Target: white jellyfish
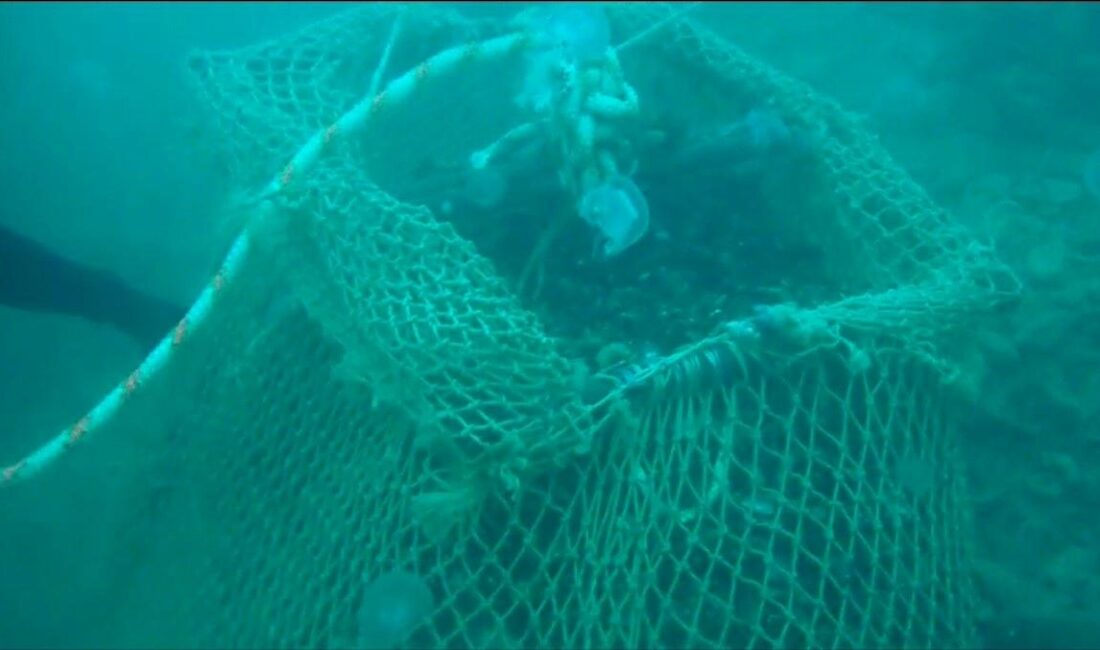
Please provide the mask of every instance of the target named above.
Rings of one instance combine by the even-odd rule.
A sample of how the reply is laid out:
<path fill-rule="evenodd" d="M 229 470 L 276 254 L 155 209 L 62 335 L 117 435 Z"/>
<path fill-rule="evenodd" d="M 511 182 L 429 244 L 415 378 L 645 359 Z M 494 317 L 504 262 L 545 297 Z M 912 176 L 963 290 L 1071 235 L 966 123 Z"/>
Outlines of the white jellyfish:
<path fill-rule="evenodd" d="M 403 570 L 395 570 L 381 575 L 366 587 L 357 618 L 356 648 L 363 650 L 380 650 L 394 648 L 430 616 L 435 607 L 433 595 L 423 578 Z"/>
<path fill-rule="evenodd" d="M 586 193 L 578 206 L 579 215 L 587 222 L 600 230 L 605 240 L 603 251 L 606 256 L 610 257 L 619 254 L 642 238 L 648 230 L 649 222 L 649 210 L 647 201 L 630 177 L 616 175 Z"/>
<path fill-rule="evenodd" d="M 467 176 L 463 194 L 467 199 L 480 208 L 492 208 L 499 204 L 507 191 L 507 180 L 504 174 L 499 169 L 492 167 L 486 167 L 472 170 Z"/>
<path fill-rule="evenodd" d="M 604 55 L 610 44 L 610 26 L 605 12 L 599 5 L 584 3 L 556 3 L 539 6 L 530 16 L 531 28 L 539 40 L 539 44 L 549 49 L 557 49 L 560 55 L 567 60 L 583 63 L 599 58 Z"/>
<path fill-rule="evenodd" d="M 749 141 L 754 148 L 760 150 L 767 150 L 790 140 L 791 134 L 786 124 L 777 114 L 765 109 L 753 109 L 743 118 L 743 123 L 748 133 Z"/>
<path fill-rule="evenodd" d="M 562 89 L 563 82 L 562 69 L 600 59 L 610 47 L 610 28 L 606 15 L 600 6 L 589 4 L 553 4 L 537 7 L 526 15 L 522 22 L 536 38 L 536 47 L 526 55 L 522 88 L 515 101 L 522 107 L 541 112 L 548 110 L 554 98 Z"/>

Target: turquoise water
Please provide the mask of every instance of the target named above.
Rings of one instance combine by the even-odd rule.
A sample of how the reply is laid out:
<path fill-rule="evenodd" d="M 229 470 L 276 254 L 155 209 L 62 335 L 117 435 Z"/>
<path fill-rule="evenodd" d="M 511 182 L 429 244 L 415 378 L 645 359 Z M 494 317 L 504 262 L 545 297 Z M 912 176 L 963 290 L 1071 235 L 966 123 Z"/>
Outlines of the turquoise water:
<path fill-rule="evenodd" d="M 810 84 L 859 115 L 918 182 L 980 240 L 991 243 L 1026 284 L 1022 305 L 1003 315 L 969 350 L 976 385 L 962 432 L 975 504 L 975 581 L 984 600 L 978 623 L 988 647 L 1100 646 L 1100 528 L 1091 523 L 1100 499 L 1100 376 L 1095 371 L 1100 361 L 1100 119 L 1100 7 L 1093 5 L 843 5 L 702 6 L 695 16 L 764 61 Z M 214 216 L 227 191 L 222 170 L 204 167 L 193 148 L 198 121 L 189 115 L 181 62 L 191 48 L 237 48 L 290 32 L 343 7 L 324 3 L 288 5 L 0 5 L 0 93 L 6 98 L 0 140 L 0 224 L 41 241 L 68 258 L 111 272 L 139 291 L 187 305 L 207 280 L 231 237 Z M 111 467 L 133 461 L 98 452 L 93 444 L 69 485 L 93 482 L 97 491 L 51 489 L 46 473 L 32 508 L 0 499 L 0 647 L 80 647 L 80 628 L 111 608 L 99 595 L 113 568 L 93 559 L 119 555 L 110 538 L 96 534 L 124 508 L 111 483 Z M 139 362 L 144 350 L 119 331 L 73 317 L 0 309 L 0 460 L 14 459 L 75 418 Z M 467 9 L 480 16 L 507 11 L 495 6 Z M 656 205 L 648 237 L 661 238 Z"/>

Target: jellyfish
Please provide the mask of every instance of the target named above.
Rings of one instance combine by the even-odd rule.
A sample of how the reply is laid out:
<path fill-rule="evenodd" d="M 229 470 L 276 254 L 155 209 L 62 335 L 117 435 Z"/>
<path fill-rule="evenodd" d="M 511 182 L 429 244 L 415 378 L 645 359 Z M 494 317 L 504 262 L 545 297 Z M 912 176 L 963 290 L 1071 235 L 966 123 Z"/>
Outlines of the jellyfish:
<path fill-rule="evenodd" d="M 789 141 L 791 134 L 785 122 L 776 114 L 768 110 L 758 108 L 750 111 L 742 121 L 747 131 L 750 144 L 757 150 L 767 150 Z"/>
<path fill-rule="evenodd" d="M 600 6 L 588 4 L 555 4 L 538 7 L 529 13 L 523 21 L 536 37 L 538 45 L 525 56 L 523 87 L 516 100 L 520 106 L 542 112 L 548 109 L 555 94 L 560 91 L 563 81 L 560 72 L 563 66 L 586 63 L 598 59 L 605 54 L 610 44 L 610 30 L 606 15 Z"/>
<path fill-rule="evenodd" d="M 610 44 L 610 27 L 604 10 L 597 4 L 586 4 L 563 3 L 546 5 L 537 8 L 528 19 L 537 38 L 548 49 L 556 49 L 561 57 L 569 61 L 584 63 L 597 59 L 604 55 Z"/>
<path fill-rule="evenodd" d="M 380 650 L 393 648 L 405 640 L 412 631 L 429 617 L 435 607 L 433 595 L 424 580 L 420 576 L 401 570 L 395 570 L 382 575 L 367 585 L 359 610 L 356 648 Z"/>
<path fill-rule="evenodd" d="M 647 233 L 649 222 L 649 210 L 647 201 L 641 192 L 630 178 L 617 175 L 586 193 L 580 201 L 578 212 L 583 219 L 600 230 L 604 238 L 604 255 L 610 257 L 618 254 L 638 241 Z"/>
<path fill-rule="evenodd" d="M 781 116 L 766 108 L 753 108 L 742 118 L 710 130 L 701 132 L 693 136 L 690 143 L 678 154 L 682 165 L 690 165 L 698 169 L 725 170 L 733 163 L 764 160 L 765 155 L 791 148 L 796 149 L 803 144 Z"/>
<path fill-rule="evenodd" d="M 548 111 L 553 101 L 554 96 L 559 92 L 561 85 L 560 76 L 555 73 L 560 62 L 556 56 L 548 52 L 535 52 L 527 54 L 522 87 L 515 100 L 520 107 L 542 113 Z"/>
<path fill-rule="evenodd" d="M 472 170 L 467 176 L 463 192 L 464 197 L 480 208 L 486 209 L 494 207 L 499 204 L 507 191 L 507 180 L 504 174 L 499 169 L 492 167 Z"/>

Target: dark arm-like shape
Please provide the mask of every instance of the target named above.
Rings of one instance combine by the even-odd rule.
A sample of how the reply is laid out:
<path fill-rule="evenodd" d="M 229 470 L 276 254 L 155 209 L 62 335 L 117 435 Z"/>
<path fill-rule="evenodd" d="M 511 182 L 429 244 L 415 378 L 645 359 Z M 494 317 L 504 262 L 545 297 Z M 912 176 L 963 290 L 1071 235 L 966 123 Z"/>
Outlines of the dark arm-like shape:
<path fill-rule="evenodd" d="M 82 265 L 61 256 L 41 244 L 0 225 L 0 304 L 23 310 L 71 315 L 117 327 L 145 345 L 150 346 L 166 333 L 185 312 L 184 308 L 133 289 L 111 274 Z"/>

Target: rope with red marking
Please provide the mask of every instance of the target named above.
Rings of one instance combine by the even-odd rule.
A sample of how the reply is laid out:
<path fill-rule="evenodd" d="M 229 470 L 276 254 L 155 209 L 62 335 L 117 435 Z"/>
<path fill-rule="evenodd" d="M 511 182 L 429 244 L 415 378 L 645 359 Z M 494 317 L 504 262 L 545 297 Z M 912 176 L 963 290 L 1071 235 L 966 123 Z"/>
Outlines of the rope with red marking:
<path fill-rule="evenodd" d="M 206 320 L 213 306 L 215 297 L 227 283 L 233 280 L 241 267 L 249 249 L 249 240 L 245 233 L 236 239 L 220 269 L 209 284 L 203 290 L 185 315 L 173 329 L 126 379 L 105 396 L 94 408 L 76 422 L 26 458 L 0 472 L 0 484 L 10 483 L 19 478 L 25 478 L 37 473 L 112 418 L 129 397 L 137 391 L 146 381 L 164 368 L 176 350 L 185 340 L 192 329 Z"/>
<path fill-rule="evenodd" d="M 204 289 L 178 324 L 124 381 L 117 386 L 83 417 L 22 460 L 0 471 L 0 487 L 36 475 L 113 418 L 128 398 L 165 367 L 190 334 L 206 322 L 213 308 L 215 299 L 227 283 L 234 281 L 243 266 L 252 245 L 247 228 L 235 240 L 219 271 Z M 368 95 L 331 125 L 321 130 L 307 141 L 267 186 L 259 198 L 266 199 L 280 192 L 312 166 L 335 138 L 349 135 L 359 130 L 381 111 L 403 103 L 428 79 L 444 76 L 462 64 L 505 56 L 525 48 L 530 41 L 525 34 L 516 33 L 441 51 L 392 81 L 374 96 Z"/>

